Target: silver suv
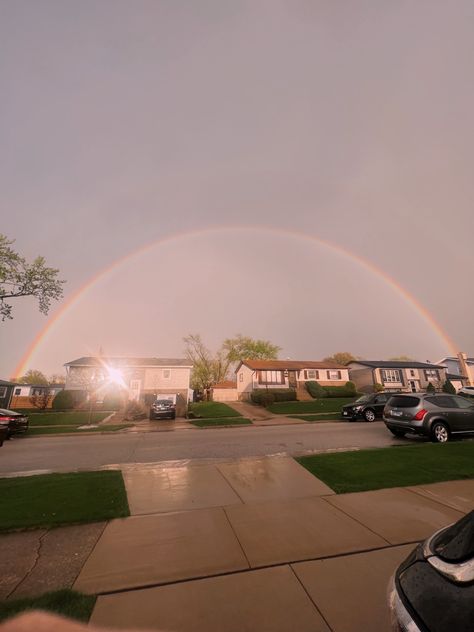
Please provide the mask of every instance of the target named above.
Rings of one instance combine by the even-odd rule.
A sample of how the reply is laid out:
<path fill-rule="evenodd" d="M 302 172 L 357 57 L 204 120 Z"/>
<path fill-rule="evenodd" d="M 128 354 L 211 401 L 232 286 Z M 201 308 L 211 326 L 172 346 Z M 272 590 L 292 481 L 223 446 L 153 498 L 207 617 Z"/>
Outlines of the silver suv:
<path fill-rule="evenodd" d="M 384 409 L 383 419 L 388 429 L 397 437 L 402 437 L 409 432 L 427 436 L 434 442 L 447 442 L 453 435 L 474 434 L 474 402 L 460 396 L 447 394 L 412 393 L 395 395 L 389 399 Z"/>

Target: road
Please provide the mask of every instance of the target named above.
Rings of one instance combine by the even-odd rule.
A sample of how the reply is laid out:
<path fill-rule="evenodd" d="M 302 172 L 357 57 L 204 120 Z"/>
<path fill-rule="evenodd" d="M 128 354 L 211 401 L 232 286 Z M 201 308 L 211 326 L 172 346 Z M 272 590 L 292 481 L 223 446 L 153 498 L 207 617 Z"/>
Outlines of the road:
<path fill-rule="evenodd" d="M 150 463 L 196 459 L 230 459 L 242 457 L 265 456 L 281 454 L 298 455 L 342 449 L 354 449 L 368 447 L 383 447 L 406 443 L 406 440 L 397 440 L 389 433 L 382 422 L 348 424 L 331 423 L 284 426 L 179 430 L 164 432 L 138 433 L 128 433 L 113 435 L 85 435 L 81 437 L 63 437 L 17 438 L 5 443 L 0 450 L 0 475 L 44 471 L 69 471 L 98 468 L 102 466 L 119 464 Z"/>

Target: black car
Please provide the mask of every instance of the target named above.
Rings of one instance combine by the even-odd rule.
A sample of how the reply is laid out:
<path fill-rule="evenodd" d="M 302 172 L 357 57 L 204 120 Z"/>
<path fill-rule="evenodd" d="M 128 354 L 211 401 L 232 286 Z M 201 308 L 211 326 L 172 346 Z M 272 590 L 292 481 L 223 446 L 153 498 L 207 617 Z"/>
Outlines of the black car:
<path fill-rule="evenodd" d="M 474 435 L 474 401 L 459 396 L 443 393 L 436 394 L 422 393 L 392 395 L 387 404 L 384 411 L 384 421 L 388 429 L 397 437 L 401 437 L 410 432 L 428 437 L 434 442 L 446 442 L 453 436 Z"/>
<path fill-rule="evenodd" d="M 378 417 L 382 418 L 384 408 L 387 402 L 393 394 L 381 392 L 362 396 L 350 404 L 343 407 L 341 413 L 343 418 L 353 421 L 360 419 L 370 422 L 374 421 Z"/>
<path fill-rule="evenodd" d="M 12 435 L 25 433 L 28 429 L 29 424 L 27 416 L 17 412 L 5 409 L 0 409 L 0 428 L 3 428 L 6 432 L 6 439 L 9 439 Z"/>
<path fill-rule="evenodd" d="M 398 568 L 390 582 L 389 589 L 389 606 L 391 614 L 393 630 L 399 632 L 467 632 L 474 629 L 474 510 L 454 524 L 437 532 L 426 541 L 418 545 Z"/>
<path fill-rule="evenodd" d="M 153 402 L 150 409 L 149 419 L 152 420 L 163 418 L 175 419 L 176 415 L 176 406 L 172 400 L 164 399 L 158 399 Z"/>

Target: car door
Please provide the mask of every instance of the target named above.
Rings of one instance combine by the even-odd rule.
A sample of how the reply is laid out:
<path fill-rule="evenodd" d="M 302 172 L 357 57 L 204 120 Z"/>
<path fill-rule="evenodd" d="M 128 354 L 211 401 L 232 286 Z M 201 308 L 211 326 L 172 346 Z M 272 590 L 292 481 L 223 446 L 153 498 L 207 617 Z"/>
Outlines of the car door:
<path fill-rule="evenodd" d="M 389 398 L 389 395 L 383 394 L 378 394 L 380 395 L 376 395 L 373 401 L 373 406 L 375 413 L 377 417 L 381 417 L 383 415 L 383 411 L 386 404 Z"/>
<path fill-rule="evenodd" d="M 462 432 L 463 427 L 464 413 L 458 406 L 455 397 L 450 395 L 436 395 L 431 397 L 427 397 L 426 400 L 433 404 L 440 409 L 439 414 L 446 419 L 450 429 L 453 432 Z"/>
<path fill-rule="evenodd" d="M 455 401 L 462 414 L 460 420 L 460 431 L 466 432 L 470 432 L 474 433 L 474 402 L 459 396 L 452 396 Z"/>

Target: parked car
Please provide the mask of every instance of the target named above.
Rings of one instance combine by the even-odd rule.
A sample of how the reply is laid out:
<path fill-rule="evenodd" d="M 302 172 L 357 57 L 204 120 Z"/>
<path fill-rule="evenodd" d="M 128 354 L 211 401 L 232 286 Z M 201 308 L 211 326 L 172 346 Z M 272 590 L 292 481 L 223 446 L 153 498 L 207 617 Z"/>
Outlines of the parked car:
<path fill-rule="evenodd" d="M 161 418 L 166 418 L 175 419 L 176 415 L 176 406 L 174 402 L 168 399 L 158 399 L 153 402 L 150 409 L 149 419 L 153 420 Z"/>
<path fill-rule="evenodd" d="M 382 392 L 378 393 L 363 395 L 353 402 L 343 407 L 341 412 L 342 418 L 346 418 L 353 422 L 360 418 L 371 423 L 373 421 L 378 417 L 382 418 L 385 405 L 393 393 L 387 393 Z"/>
<path fill-rule="evenodd" d="M 474 629 L 474 510 L 454 524 L 439 531 L 423 543 L 418 545 L 398 568 L 390 581 L 388 596 L 393 630 L 399 632 L 466 632 Z"/>
<path fill-rule="evenodd" d="M 465 386 L 458 391 L 458 395 L 459 395 L 468 399 L 470 399 L 474 400 L 474 387 L 469 386 Z"/>
<path fill-rule="evenodd" d="M 6 432 L 5 438 L 8 439 L 13 435 L 18 434 L 25 433 L 28 429 L 29 424 L 27 416 L 17 412 L 5 409 L 0 409 L 0 428 L 3 428 Z"/>
<path fill-rule="evenodd" d="M 399 394 L 391 397 L 385 407 L 383 418 L 388 429 L 397 437 L 401 437 L 410 432 L 428 437 L 434 442 L 445 442 L 455 435 L 474 434 L 474 402 L 460 396 L 445 394 L 411 393 L 413 394 Z"/>

